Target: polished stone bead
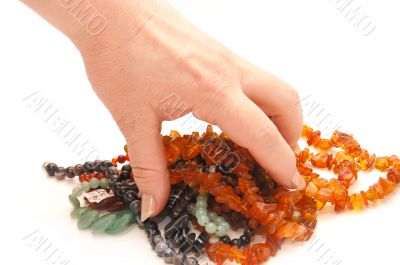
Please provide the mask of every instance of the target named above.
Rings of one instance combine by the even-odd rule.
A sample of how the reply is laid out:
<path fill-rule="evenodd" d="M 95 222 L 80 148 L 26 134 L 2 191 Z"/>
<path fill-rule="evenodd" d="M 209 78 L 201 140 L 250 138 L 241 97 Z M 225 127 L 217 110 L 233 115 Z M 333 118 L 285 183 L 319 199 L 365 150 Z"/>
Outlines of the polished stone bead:
<path fill-rule="evenodd" d="M 147 219 L 144 223 L 144 226 L 145 230 L 150 230 L 150 229 L 154 230 L 158 230 L 158 224 L 152 220 L 151 219 Z"/>
<path fill-rule="evenodd" d="M 214 212 L 210 212 L 209 211 L 208 216 L 211 221 L 215 221 L 215 219 L 219 216 Z"/>
<path fill-rule="evenodd" d="M 124 195 L 124 200 L 127 205 L 132 204 L 130 203 L 134 201 L 134 200 L 138 199 L 137 197 L 137 193 L 132 190 L 127 190 Z"/>
<path fill-rule="evenodd" d="M 210 234 L 212 234 L 216 232 L 217 227 L 215 223 L 211 222 L 209 222 L 205 227 L 206 232 Z"/>
<path fill-rule="evenodd" d="M 222 223 L 225 222 L 224 218 L 219 216 L 217 218 L 216 217 L 214 221 L 217 225 Z"/>
<path fill-rule="evenodd" d="M 98 179 L 93 177 L 89 182 L 91 190 L 92 189 L 97 189 L 99 186 L 99 181 Z"/>
<path fill-rule="evenodd" d="M 195 204 L 193 203 L 192 203 L 187 206 L 187 210 L 190 214 L 195 215 L 195 213 L 196 209 L 197 209 Z"/>
<path fill-rule="evenodd" d="M 199 264 L 196 258 L 192 257 L 185 259 L 183 263 L 183 265 L 197 265 Z"/>
<path fill-rule="evenodd" d="M 140 218 L 140 215 L 135 215 L 136 223 L 137 223 L 139 228 L 143 229 L 144 227 L 144 225 Z"/>
<path fill-rule="evenodd" d="M 214 235 L 212 235 L 209 240 L 210 245 L 211 244 L 215 244 L 219 242 L 220 240 L 218 236 Z"/>
<path fill-rule="evenodd" d="M 98 219 L 99 215 L 99 211 L 98 211 L 90 209 L 89 210 L 82 214 L 82 215 L 78 220 L 78 228 L 80 229 L 84 229 L 88 228 Z"/>
<path fill-rule="evenodd" d="M 123 213 L 119 214 L 119 215 L 113 224 L 107 229 L 104 231 L 108 234 L 116 234 L 121 232 L 127 228 L 131 222 L 134 216 L 132 212 L 130 211 L 124 211 Z"/>
<path fill-rule="evenodd" d="M 241 245 L 239 239 L 233 239 L 232 241 L 231 239 L 231 244 L 232 246 L 235 245 L 239 247 L 240 249 Z"/>
<path fill-rule="evenodd" d="M 66 175 L 65 168 L 63 167 L 58 167 L 55 172 L 54 176 L 59 180 L 60 180 L 64 179 Z"/>
<path fill-rule="evenodd" d="M 117 218 L 117 214 L 113 213 L 109 213 L 101 217 L 93 223 L 92 228 L 91 226 L 92 232 L 97 233 L 103 232 L 109 228 L 113 225 Z"/>
<path fill-rule="evenodd" d="M 109 183 L 108 179 L 104 178 L 101 178 L 99 183 L 100 187 L 104 189 L 104 188 L 108 188 L 109 187 Z"/>
<path fill-rule="evenodd" d="M 230 244 L 231 240 L 229 236 L 225 235 L 225 236 L 220 237 L 220 241 L 224 243 L 225 244 Z"/>
<path fill-rule="evenodd" d="M 109 177 L 113 175 L 117 175 L 118 173 L 117 168 L 112 166 L 113 167 L 109 167 L 106 171 L 106 176 Z"/>
<path fill-rule="evenodd" d="M 98 172 L 106 172 L 108 168 L 112 166 L 112 162 L 108 160 L 105 160 L 101 162 L 99 167 L 100 171 Z"/>
<path fill-rule="evenodd" d="M 83 170 L 83 165 L 79 164 L 77 164 L 74 166 L 74 170 L 73 170 L 75 175 L 77 176 L 81 175 L 84 171 Z"/>
<path fill-rule="evenodd" d="M 136 215 L 140 215 L 141 209 L 141 202 L 140 200 L 136 200 L 131 202 L 129 207 L 134 214 Z"/>
<path fill-rule="evenodd" d="M 81 183 L 81 187 L 82 191 L 86 192 L 90 190 L 90 183 L 86 181 L 85 181 Z"/>
<path fill-rule="evenodd" d="M 207 210 L 202 208 L 197 208 L 196 211 L 196 215 L 195 213 L 196 218 L 200 218 L 200 216 L 207 216 Z"/>
<path fill-rule="evenodd" d="M 74 172 L 74 167 L 72 166 L 70 166 L 66 168 L 65 172 L 67 177 L 70 178 L 74 178 L 76 176 Z"/>
<path fill-rule="evenodd" d="M 80 207 L 80 203 L 78 199 L 74 196 L 73 195 L 69 195 L 68 197 L 70 202 L 74 208 L 78 208 Z"/>
<path fill-rule="evenodd" d="M 183 265 L 184 259 L 185 261 L 185 256 L 183 254 L 179 253 L 179 254 L 174 255 L 172 260 L 174 265 Z"/>
<path fill-rule="evenodd" d="M 83 168 L 84 172 L 93 172 L 94 170 L 93 163 L 91 162 L 86 162 L 83 164 Z"/>
<path fill-rule="evenodd" d="M 149 239 L 153 249 L 154 249 L 156 245 L 160 242 L 165 242 L 164 238 L 159 234 L 155 234 L 157 235 L 153 235 L 149 238 L 151 239 Z"/>
<path fill-rule="evenodd" d="M 80 218 L 84 213 L 90 209 L 91 208 L 86 207 L 82 207 L 80 208 L 75 208 L 71 213 L 71 217 L 75 219 L 78 218 Z"/>
<path fill-rule="evenodd" d="M 250 237 L 254 235 L 254 230 L 248 227 L 245 227 L 244 231 L 244 235 L 248 235 L 246 236 Z"/>
<path fill-rule="evenodd" d="M 198 200 L 196 203 L 196 207 L 199 209 L 207 209 L 207 202 L 202 200 Z"/>
<path fill-rule="evenodd" d="M 204 216 L 199 216 L 197 219 L 199 225 L 204 226 L 206 226 L 209 222 L 210 221 L 208 216 L 206 215 L 202 215 Z"/>
<path fill-rule="evenodd" d="M 126 164 L 122 166 L 121 171 L 126 171 L 130 174 L 132 171 L 132 167 L 128 164 Z"/>
<path fill-rule="evenodd" d="M 246 235 L 242 235 L 239 239 L 240 240 L 240 244 L 241 246 L 245 246 L 249 244 L 250 242 L 250 237 Z"/>
<path fill-rule="evenodd" d="M 165 250 L 169 247 L 167 243 L 164 241 L 159 242 L 155 247 L 155 250 L 158 256 L 161 257 L 162 257 Z"/>
<path fill-rule="evenodd" d="M 168 264 L 172 264 L 173 260 L 173 257 L 175 253 L 174 252 L 171 248 L 169 248 L 169 247 L 165 249 L 163 254 L 164 260 L 164 262 Z"/>
<path fill-rule="evenodd" d="M 78 197 L 82 195 L 82 190 L 80 186 L 76 187 L 74 187 L 72 191 L 72 194 L 71 195 L 75 197 Z"/>
<path fill-rule="evenodd" d="M 55 176 L 55 173 L 58 167 L 55 163 L 48 163 L 44 165 L 46 166 L 45 167 L 46 171 L 49 176 Z"/>
<path fill-rule="evenodd" d="M 127 171 L 121 171 L 119 177 L 121 181 L 126 180 L 131 178 L 131 176 L 129 172 Z"/>

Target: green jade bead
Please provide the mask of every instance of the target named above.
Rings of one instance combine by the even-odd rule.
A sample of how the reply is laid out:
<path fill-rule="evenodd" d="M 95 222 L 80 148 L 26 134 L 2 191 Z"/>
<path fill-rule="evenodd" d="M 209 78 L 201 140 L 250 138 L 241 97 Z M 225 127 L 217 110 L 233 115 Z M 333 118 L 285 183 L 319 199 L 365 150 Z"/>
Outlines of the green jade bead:
<path fill-rule="evenodd" d="M 73 188 L 71 195 L 75 197 L 78 197 L 82 195 L 82 191 L 81 187 L 78 186 L 78 187 Z"/>
<path fill-rule="evenodd" d="M 89 182 L 85 181 L 81 183 L 81 187 L 82 191 L 86 192 L 90 190 L 90 186 Z"/>
<path fill-rule="evenodd" d="M 71 195 L 68 196 L 70 202 L 75 209 L 78 208 L 80 208 L 80 202 L 75 196 Z"/>
<path fill-rule="evenodd" d="M 108 229 L 114 224 L 118 217 L 119 216 L 115 213 L 110 213 L 101 217 L 95 221 L 91 227 L 92 232 L 95 233 L 99 233 L 103 232 Z"/>
<path fill-rule="evenodd" d="M 85 206 L 85 207 L 78 208 L 74 209 L 71 213 L 71 217 L 75 219 L 78 218 L 80 218 L 85 212 L 89 210 L 89 208 Z"/>
<path fill-rule="evenodd" d="M 99 183 L 100 187 L 104 189 L 109 187 L 109 183 L 108 179 L 104 178 L 101 178 Z"/>
<path fill-rule="evenodd" d="M 207 215 L 204 215 L 200 216 L 197 218 L 198 224 L 202 226 L 206 226 L 209 222 L 210 221 L 208 216 Z"/>
<path fill-rule="evenodd" d="M 215 223 L 211 222 L 209 222 L 205 227 L 206 232 L 210 234 L 212 234 L 216 232 L 217 227 Z"/>
<path fill-rule="evenodd" d="M 123 231 L 128 227 L 134 216 L 134 214 L 130 211 L 124 211 L 123 213 L 119 214 L 119 216 L 117 220 L 107 229 L 104 231 L 108 234 L 115 234 L 119 233 Z"/>
<path fill-rule="evenodd" d="M 91 190 L 92 189 L 97 189 L 99 187 L 99 183 L 100 184 L 98 179 L 93 177 L 89 182 Z"/>
<path fill-rule="evenodd" d="M 79 229 L 84 229 L 88 228 L 98 219 L 99 215 L 99 211 L 98 211 L 90 209 L 84 213 L 79 219 L 78 217 L 78 224 L 77 224 Z"/>

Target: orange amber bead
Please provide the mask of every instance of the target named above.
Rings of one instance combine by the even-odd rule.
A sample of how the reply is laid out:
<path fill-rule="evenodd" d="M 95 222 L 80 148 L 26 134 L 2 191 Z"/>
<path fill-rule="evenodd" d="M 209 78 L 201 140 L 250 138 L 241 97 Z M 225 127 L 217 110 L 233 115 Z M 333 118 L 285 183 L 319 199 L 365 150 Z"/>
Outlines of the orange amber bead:
<path fill-rule="evenodd" d="M 331 168 L 333 164 L 332 161 L 333 161 L 332 156 L 331 154 L 323 152 L 322 152 L 312 157 L 311 162 L 313 166 L 320 168 Z"/>
<path fill-rule="evenodd" d="M 386 171 L 389 167 L 390 165 L 389 158 L 385 156 L 386 157 L 378 157 L 375 159 L 375 163 L 374 164 L 375 168 L 381 171 Z"/>

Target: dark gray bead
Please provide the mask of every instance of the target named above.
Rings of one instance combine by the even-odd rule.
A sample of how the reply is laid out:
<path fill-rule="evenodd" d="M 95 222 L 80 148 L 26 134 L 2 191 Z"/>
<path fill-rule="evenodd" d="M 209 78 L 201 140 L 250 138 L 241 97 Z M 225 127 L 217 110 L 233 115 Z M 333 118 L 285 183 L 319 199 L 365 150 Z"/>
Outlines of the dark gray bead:
<path fill-rule="evenodd" d="M 154 249 L 156 245 L 160 242 L 164 242 L 165 241 L 163 237 L 160 235 L 154 235 L 150 237 L 151 244 L 153 249 Z"/>
<path fill-rule="evenodd" d="M 245 246 L 249 244 L 250 242 L 250 237 L 246 235 L 243 235 L 239 238 L 241 246 Z"/>
<path fill-rule="evenodd" d="M 75 177 L 74 168 L 73 166 L 70 166 L 66 168 L 65 172 L 67 177 L 69 178 L 73 178 Z"/>
<path fill-rule="evenodd" d="M 179 253 L 179 254 L 174 255 L 172 260 L 174 265 L 183 265 L 184 259 L 185 261 L 185 256 L 183 254 Z"/>
<path fill-rule="evenodd" d="M 86 162 L 83 164 L 83 168 L 84 172 L 93 172 L 94 170 L 93 163 L 91 162 Z"/>
<path fill-rule="evenodd" d="M 162 257 L 165 250 L 166 249 L 168 248 L 168 244 L 164 241 L 159 242 L 155 247 L 155 250 L 158 256 L 161 257 Z"/>
<path fill-rule="evenodd" d="M 141 201 L 139 200 L 135 200 L 130 203 L 130 208 L 132 212 L 136 215 L 140 215 L 141 209 Z"/>
<path fill-rule="evenodd" d="M 199 264 L 196 258 L 192 257 L 185 259 L 183 263 L 183 265 L 197 265 Z"/>
<path fill-rule="evenodd" d="M 66 175 L 65 168 L 63 167 L 58 167 L 56 171 L 55 172 L 55 177 L 60 180 L 64 179 Z"/>
<path fill-rule="evenodd" d="M 136 215 L 135 219 L 136 217 L 136 221 L 137 223 L 139 228 L 143 229 L 144 227 L 144 225 L 140 218 L 140 215 Z"/>
<path fill-rule="evenodd" d="M 44 164 L 47 174 L 50 176 L 55 176 L 55 173 L 58 167 L 55 163 L 45 163 L 45 166 Z"/>
<path fill-rule="evenodd" d="M 173 262 L 173 257 L 175 253 L 174 252 L 170 247 L 169 247 L 165 249 L 163 255 L 165 263 L 170 264 L 174 263 Z"/>
<path fill-rule="evenodd" d="M 81 164 L 76 164 L 74 167 L 74 174 L 77 176 L 81 175 L 84 171 L 83 170 L 83 165 Z"/>

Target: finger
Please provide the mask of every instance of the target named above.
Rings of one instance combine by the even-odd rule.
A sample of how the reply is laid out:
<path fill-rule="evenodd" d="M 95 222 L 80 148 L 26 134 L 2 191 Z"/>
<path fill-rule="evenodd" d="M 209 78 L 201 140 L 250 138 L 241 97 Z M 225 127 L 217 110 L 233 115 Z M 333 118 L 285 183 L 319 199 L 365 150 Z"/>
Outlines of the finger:
<path fill-rule="evenodd" d="M 169 174 L 168 174 L 164 148 L 160 134 L 161 124 L 156 117 L 147 117 L 134 122 L 129 125 L 124 127 L 124 131 L 127 139 L 129 154 L 131 161 L 134 178 L 137 184 L 141 194 L 141 220 L 143 221 L 150 217 L 152 217 L 161 212 L 167 201 L 170 190 Z"/>
<path fill-rule="evenodd" d="M 302 110 L 298 94 L 291 86 L 278 78 L 255 67 L 250 68 L 252 69 L 247 70 L 243 76 L 242 82 L 243 92 L 267 114 L 276 125 L 284 138 L 291 147 L 295 146 L 301 134 L 303 122 L 303 117 Z"/>
<path fill-rule="evenodd" d="M 217 104 L 211 103 L 208 108 L 204 107 L 208 111 L 197 111 L 196 115 L 207 121 L 217 125 L 238 144 L 248 149 L 254 157 L 268 172 L 279 184 L 291 188 L 304 189 L 305 184 L 304 181 L 297 171 L 295 157 L 293 152 L 271 120 L 267 117 L 263 111 L 259 108 L 239 90 L 230 94 L 225 100 Z"/>

